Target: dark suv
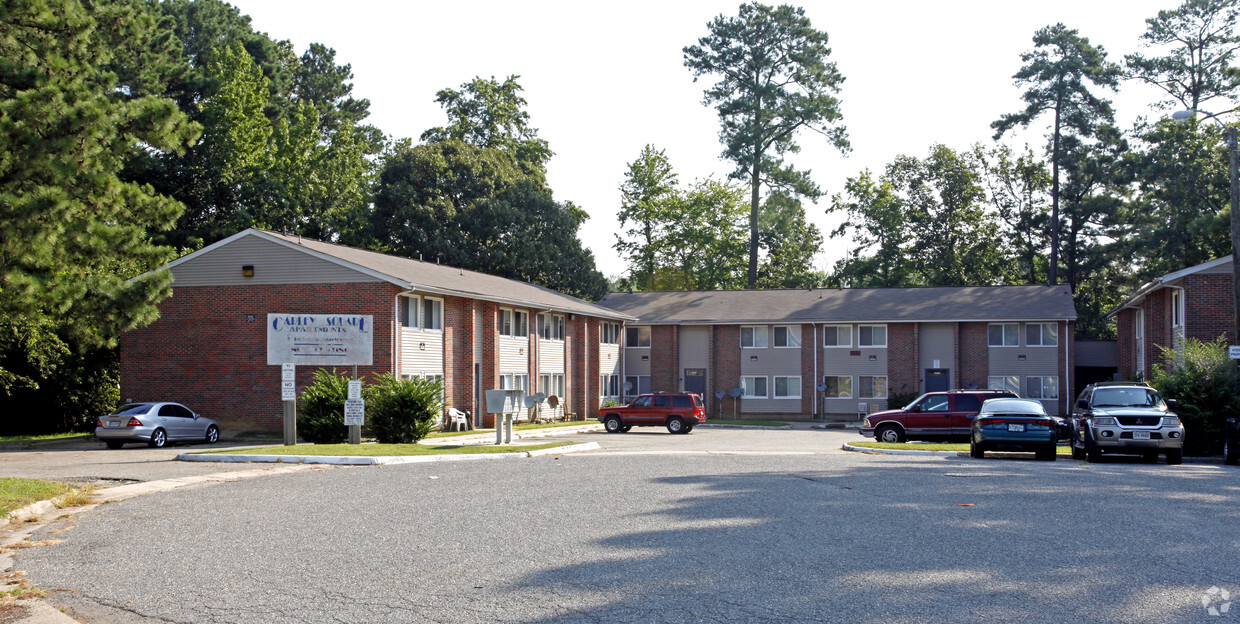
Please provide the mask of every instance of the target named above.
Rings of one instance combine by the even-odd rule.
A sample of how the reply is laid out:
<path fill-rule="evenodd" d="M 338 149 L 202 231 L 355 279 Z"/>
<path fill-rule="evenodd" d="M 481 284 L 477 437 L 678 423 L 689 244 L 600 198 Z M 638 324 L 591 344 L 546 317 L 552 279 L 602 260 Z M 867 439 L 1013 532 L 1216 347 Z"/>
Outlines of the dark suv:
<path fill-rule="evenodd" d="M 1073 429 L 1072 452 L 1074 458 L 1095 462 L 1105 453 L 1134 454 L 1143 456 L 1147 462 L 1156 462 L 1160 453 L 1165 455 L 1167 464 L 1181 464 L 1185 428 L 1172 410 L 1177 408 L 1174 401 L 1165 402 L 1155 389 L 1142 382 L 1100 382 L 1086 387 L 1073 405 L 1072 418 Z"/>
<path fill-rule="evenodd" d="M 641 394 L 626 406 L 609 407 L 601 409 L 598 419 L 604 424 L 607 432 L 612 433 L 628 432 L 633 426 L 665 426 L 672 434 L 687 434 L 697 425 L 703 423 L 707 420 L 702 402 L 696 394 L 686 393 Z"/>
<path fill-rule="evenodd" d="M 979 411 L 984 400 L 995 398 L 1019 398 L 1013 392 L 998 390 L 950 390 L 924 394 L 902 409 L 877 412 L 865 418 L 860 434 L 884 442 L 903 442 L 908 439 L 968 438 L 971 430 L 972 419 Z"/>

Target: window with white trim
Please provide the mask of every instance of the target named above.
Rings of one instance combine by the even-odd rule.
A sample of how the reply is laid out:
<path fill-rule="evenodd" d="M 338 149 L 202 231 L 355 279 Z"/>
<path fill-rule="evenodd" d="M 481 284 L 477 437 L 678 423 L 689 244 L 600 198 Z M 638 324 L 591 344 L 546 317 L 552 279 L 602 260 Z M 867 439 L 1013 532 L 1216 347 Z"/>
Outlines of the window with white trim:
<path fill-rule="evenodd" d="M 768 348 L 767 326 L 742 326 L 740 329 L 740 346 L 743 348 Z"/>
<path fill-rule="evenodd" d="M 1027 390 L 1025 398 L 1048 400 L 1059 398 L 1058 391 L 1059 380 L 1057 376 L 1031 376 L 1026 378 Z"/>
<path fill-rule="evenodd" d="M 612 374 L 602 374 L 600 377 L 600 386 L 601 396 L 605 398 L 620 398 L 620 383 L 619 385 L 620 376 Z"/>
<path fill-rule="evenodd" d="M 1020 347 L 1020 342 L 1019 331 L 1020 327 L 1018 323 L 1004 324 L 993 323 L 988 325 L 988 346 L 993 347 Z"/>
<path fill-rule="evenodd" d="M 773 343 L 775 348 L 799 348 L 801 345 L 800 332 L 800 326 L 775 326 L 773 329 Z"/>
<path fill-rule="evenodd" d="M 625 346 L 628 348 L 647 347 L 651 346 L 651 327 L 626 327 Z"/>
<path fill-rule="evenodd" d="M 507 390 L 519 390 L 521 394 L 519 396 L 516 403 L 519 407 L 523 407 L 523 403 L 525 396 L 528 392 L 528 374 L 507 373 L 509 374 L 501 374 L 499 378 L 500 385 L 500 389 Z"/>
<path fill-rule="evenodd" d="M 400 321 L 403 328 L 416 329 L 418 326 L 417 318 L 419 305 L 417 296 L 402 296 L 400 299 Z"/>
<path fill-rule="evenodd" d="M 547 395 L 548 397 L 554 395 L 563 399 L 565 391 L 565 379 L 563 374 L 541 374 L 539 378 L 539 391 Z"/>
<path fill-rule="evenodd" d="M 852 345 L 852 329 L 851 325 L 827 325 L 823 327 L 823 346 L 837 348 L 850 348 Z"/>
<path fill-rule="evenodd" d="M 434 299 L 427 297 L 422 299 L 421 311 L 422 330 L 442 331 L 443 327 L 443 301 L 440 299 Z"/>
<path fill-rule="evenodd" d="M 600 344 L 619 344 L 620 336 L 620 323 L 604 322 L 600 324 Z"/>
<path fill-rule="evenodd" d="M 500 309 L 500 335 L 510 337 L 528 337 L 528 313 L 524 311 L 505 309 Z"/>
<path fill-rule="evenodd" d="M 400 320 L 401 326 L 407 329 L 419 329 L 435 331 L 442 331 L 443 300 L 417 296 L 402 296 L 400 302 Z"/>
<path fill-rule="evenodd" d="M 825 386 L 824 393 L 825 398 L 852 398 L 853 394 L 852 389 L 852 376 L 824 376 L 823 381 Z"/>
<path fill-rule="evenodd" d="M 763 399 L 768 398 L 768 379 L 764 376 L 743 376 L 741 379 L 741 386 L 744 391 L 743 398 L 748 399 Z"/>
<path fill-rule="evenodd" d="M 801 376 L 776 376 L 773 378 L 774 392 L 774 398 L 779 399 L 797 399 L 801 398 Z"/>
<path fill-rule="evenodd" d="M 1183 290 L 1178 289 L 1171 289 L 1171 301 L 1170 305 L 1171 327 L 1176 328 L 1183 326 Z"/>
<path fill-rule="evenodd" d="M 1028 323 L 1026 326 L 1026 346 L 1058 346 L 1057 328 L 1057 323 Z"/>
<path fill-rule="evenodd" d="M 562 341 L 564 336 L 564 316 L 562 315 L 547 313 L 539 313 L 537 319 L 539 337 L 544 340 L 553 340 Z"/>
<path fill-rule="evenodd" d="M 858 347 L 864 347 L 883 348 L 887 347 L 887 329 L 886 325 L 860 325 L 858 328 Z"/>
<path fill-rule="evenodd" d="M 651 393 L 651 377 L 648 375 L 631 375 L 625 377 L 625 382 L 630 385 L 624 392 L 625 399 L 643 394 Z"/>
<path fill-rule="evenodd" d="M 859 398 L 873 398 L 878 399 L 887 398 L 887 394 L 888 380 L 887 376 L 858 376 L 858 394 Z"/>
<path fill-rule="evenodd" d="M 1019 396 L 1020 394 L 1019 377 L 1014 375 L 1010 376 L 988 376 L 987 389 L 994 390 L 1003 390 L 1011 392 Z"/>

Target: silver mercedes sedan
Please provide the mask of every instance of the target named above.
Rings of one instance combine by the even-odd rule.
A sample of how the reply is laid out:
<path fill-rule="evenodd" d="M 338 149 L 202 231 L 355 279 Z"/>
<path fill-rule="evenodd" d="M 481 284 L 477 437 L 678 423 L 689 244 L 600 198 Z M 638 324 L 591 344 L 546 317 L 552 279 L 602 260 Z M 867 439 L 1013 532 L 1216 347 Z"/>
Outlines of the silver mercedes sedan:
<path fill-rule="evenodd" d="M 170 442 L 193 441 L 211 444 L 219 441 L 220 429 L 216 421 L 202 416 L 180 404 L 167 402 L 150 402 L 146 403 L 133 403 L 124 405 L 111 414 L 97 418 L 95 436 L 112 449 L 119 449 L 127 442 L 147 444 L 152 447 L 164 447 Z"/>

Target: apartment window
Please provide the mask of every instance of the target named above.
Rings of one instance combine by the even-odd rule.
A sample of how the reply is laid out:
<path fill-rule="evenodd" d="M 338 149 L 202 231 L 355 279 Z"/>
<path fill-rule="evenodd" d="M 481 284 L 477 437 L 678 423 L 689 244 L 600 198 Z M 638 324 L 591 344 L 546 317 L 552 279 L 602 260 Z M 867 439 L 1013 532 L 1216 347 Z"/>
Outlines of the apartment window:
<path fill-rule="evenodd" d="M 528 375 L 524 374 L 509 373 L 500 375 L 500 389 L 509 390 L 519 390 L 521 393 L 517 400 L 517 406 L 523 408 L 523 401 L 525 396 L 528 392 Z"/>
<path fill-rule="evenodd" d="M 852 398 L 852 380 L 851 376 L 827 376 L 823 378 L 825 386 L 824 395 L 827 398 Z"/>
<path fill-rule="evenodd" d="M 650 389 L 651 377 L 648 375 L 632 375 L 624 377 L 627 388 L 624 394 L 626 398 L 648 393 L 652 392 Z"/>
<path fill-rule="evenodd" d="M 773 340 L 775 348 L 798 348 L 801 346 L 800 333 L 800 327 L 796 326 L 777 326 L 773 328 Z"/>
<path fill-rule="evenodd" d="M 774 398 L 779 399 L 797 399 L 801 398 L 801 378 L 798 376 L 794 377 L 790 376 L 774 376 Z"/>
<path fill-rule="evenodd" d="M 443 301 L 438 299 L 423 298 L 421 307 L 422 311 L 422 329 L 442 331 L 443 327 Z"/>
<path fill-rule="evenodd" d="M 1058 342 L 1057 335 L 1057 324 L 1053 323 L 1030 323 L 1026 325 L 1026 346 L 1057 346 Z"/>
<path fill-rule="evenodd" d="M 769 396 L 767 384 L 768 380 L 765 376 L 747 376 L 741 378 L 741 385 L 744 391 L 743 397 L 748 399 L 765 398 Z"/>
<path fill-rule="evenodd" d="M 537 318 L 539 336 L 545 340 L 563 340 L 564 332 L 564 317 L 561 315 L 555 315 L 548 313 L 540 313 Z"/>
<path fill-rule="evenodd" d="M 558 397 L 563 397 L 565 392 L 565 382 L 563 374 L 542 374 L 539 378 L 539 391 L 549 396 L 554 395 Z"/>
<path fill-rule="evenodd" d="M 604 374 L 600 376 L 600 387 L 603 397 L 620 397 L 620 390 L 619 385 L 620 375 Z"/>
<path fill-rule="evenodd" d="M 1172 327 L 1181 327 L 1183 324 L 1182 312 L 1183 308 L 1183 291 L 1178 289 L 1171 289 L 1171 307 L 1170 314 Z"/>
<path fill-rule="evenodd" d="M 619 344 L 620 334 L 620 324 L 604 322 L 600 326 L 600 343 L 605 344 Z"/>
<path fill-rule="evenodd" d="M 409 329 L 442 330 L 442 316 L 443 304 L 442 300 L 412 296 L 402 296 L 400 303 L 400 322 L 403 327 Z M 419 316 L 421 321 L 419 326 Z"/>
<path fill-rule="evenodd" d="M 823 345 L 826 347 L 840 347 L 847 348 L 852 346 L 852 329 L 850 325 L 828 325 L 823 327 L 824 340 Z"/>
<path fill-rule="evenodd" d="M 887 376 L 858 376 L 858 394 L 859 398 L 876 398 L 881 399 L 887 397 Z"/>
<path fill-rule="evenodd" d="M 885 325 L 861 325 L 858 329 L 858 347 L 868 347 L 885 348 L 887 345 L 887 329 Z"/>
<path fill-rule="evenodd" d="M 402 327 L 414 329 L 418 327 L 417 319 L 418 311 L 418 297 L 402 296 L 400 300 L 400 319 Z"/>
<path fill-rule="evenodd" d="M 625 346 L 629 348 L 640 347 L 651 347 L 651 331 L 650 327 L 626 327 Z"/>
<path fill-rule="evenodd" d="M 988 376 L 987 388 L 993 390 L 1003 390 L 1011 392 L 1019 396 L 1020 392 L 1018 376 Z"/>
<path fill-rule="evenodd" d="M 500 309 L 500 333 L 502 336 L 515 337 L 528 337 L 528 312 L 505 309 Z"/>
<path fill-rule="evenodd" d="M 1035 377 L 1027 377 L 1027 391 L 1026 398 L 1049 400 L 1050 399 L 1058 399 L 1058 376 L 1037 376 Z"/>
<path fill-rule="evenodd" d="M 740 328 L 740 342 L 742 348 L 764 348 L 768 347 L 767 328 L 764 326 L 744 326 Z"/>
<path fill-rule="evenodd" d="M 990 324 L 988 327 L 988 345 L 991 347 L 1019 347 L 1019 324 Z"/>

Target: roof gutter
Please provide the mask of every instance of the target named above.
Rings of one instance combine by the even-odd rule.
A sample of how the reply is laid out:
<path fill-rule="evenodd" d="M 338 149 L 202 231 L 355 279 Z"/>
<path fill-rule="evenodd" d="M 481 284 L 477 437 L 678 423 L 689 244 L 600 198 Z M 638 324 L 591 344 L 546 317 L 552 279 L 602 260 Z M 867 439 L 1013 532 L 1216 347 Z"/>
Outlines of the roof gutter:
<path fill-rule="evenodd" d="M 410 282 L 403 285 L 412 290 L 424 293 L 453 296 L 478 300 L 489 301 L 505 305 L 523 307 L 551 312 L 560 312 L 570 314 L 579 314 L 615 320 L 630 321 L 637 321 L 637 318 L 629 315 L 609 310 L 607 314 L 596 311 L 587 311 L 557 307 L 548 307 L 547 304 L 485 295 L 467 291 L 435 287 Z"/>
<path fill-rule="evenodd" d="M 1156 279 L 1142 286 L 1128 299 L 1108 313 L 1103 318 L 1103 320 L 1109 320 L 1116 316 L 1122 310 L 1135 307 L 1135 304 L 1146 296 L 1150 292 L 1164 285 L 1163 278 L 1156 278 Z"/>

